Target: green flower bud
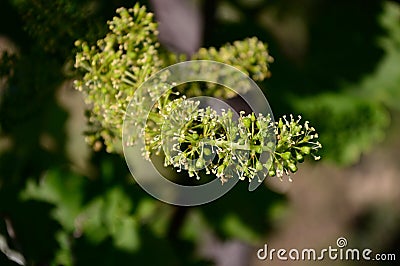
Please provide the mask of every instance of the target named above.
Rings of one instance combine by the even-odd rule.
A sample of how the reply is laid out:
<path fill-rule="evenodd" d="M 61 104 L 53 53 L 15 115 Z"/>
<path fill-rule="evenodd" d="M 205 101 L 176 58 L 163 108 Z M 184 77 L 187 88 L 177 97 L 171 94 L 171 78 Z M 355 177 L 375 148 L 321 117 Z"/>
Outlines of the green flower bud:
<path fill-rule="evenodd" d="M 261 162 L 259 161 L 256 162 L 256 167 L 255 167 L 257 171 L 262 171 L 263 170 L 263 166 Z"/>
<path fill-rule="evenodd" d="M 282 128 L 283 126 L 283 122 L 281 118 L 280 117 L 278 124 L 278 128 Z"/>
<path fill-rule="evenodd" d="M 302 154 L 296 151 L 296 160 L 301 163 L 304 161 L 304 158 Z"/>
<path fill-rule="evenodd" d="M 293 173 L 297 172 L 298 168 L 297 167 L 294 163 L 289 163 L 288 166 L 291 172 Z"/>
<path fill-rule="evenodd" d="M 261 124 L 259 120 L 257 120 L 256 123 L 257 128 L 260 129 L 261 129 Z"/>
<path fill-rule="evenodd" d="M 204 168 L 205 164 L 205 161 L 201 158 L 200 158 L 196 161 L 196 165 L 195 163 L 197 169 L 200 169 Z"/>
<path fill-rule="evenodd" d="M 256 118 L 253 112 L 251 115 L 251 121 L 254 122 L 256 121 Z"/>
<path fill-rule="evenodd" d="M 256 146 L 255 148 L 255 152 L 259 154 L 261 154 L 263 151 L 263 147 L 259 145 L 260 146 Z"/>
<path fill-rule="evenodd" d="M 268 175 L 271 177 L 275 176 L 276 174 L 276 173 L 275 169 L 272 169 L 268 171 Z"/>
<path fill-rule="evenodd" d="M 283 153 L 281 156 L 284 160 L 289 160 L 291 158 L 291 154 L 289 150 L 288 152 Z"/>
<path fill-rule="evenodd" d="M 243 118 L 242 121 L 243 125 L 247 128 L 250 128 L 251 124 L 251 119 L 247 117 Z"/>
<path fill-rule="evenodd" d="M 204 148 L 204 150 L 203 151 L 205 156 L 207 156 L 211 155 L 212 152 L 210 148 Z"/>
<path fill-rule="evenodd" d="M 197 133 L 193 133 L 192 136 L 193 140 L 198 140 L 199 139 L 199 135 Z"/>
<path fill-rule="evenodd" d="M 302 153 L 306 155 L 310 154 L 311 150 L 312 149 L 308 146 L 304 146 L 300 148 L 301 152 Z"/>

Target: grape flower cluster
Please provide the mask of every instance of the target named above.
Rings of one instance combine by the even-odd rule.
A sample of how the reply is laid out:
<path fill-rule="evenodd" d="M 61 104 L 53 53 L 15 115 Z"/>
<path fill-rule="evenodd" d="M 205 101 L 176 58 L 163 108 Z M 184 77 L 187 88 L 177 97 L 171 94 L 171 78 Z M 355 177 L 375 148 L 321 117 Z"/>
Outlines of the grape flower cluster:
<path fill-rule="evenodd" d="M 189 176 L 195 176 L 199 179 L 199 172 L 204 169 L 207 174 L 214 174 L 224 182 L 236 175 L 242 180 L 246 179 L 251 180 L 255 177 L 276 176 L 281 177 L 297 171 L 297 164 L 304 162 L 304 157 L 310 155 L 317 161 L 320 157 L 316 154 L 321 145 L 318 141 L 318 135 L 308 121 L 300 124 L 301 116 L 296 119 L 290 114 L 289 119 L 284 116 L 274 123 L 270 116 L 250 114 L 245 115 L 243 111 L 235 122 L 232 110 L 224 111 L 220 114 L 211 108 L 199 108 L 199 102 L 182 97 L 168 103 L 156 116 L 155 121 L 162 121 L 157 130 L 147 129 L 145 134 L 146 148 L 145 156 L 149 158 L 152 153 L 158 154 L 164 152 L 164 166 L 173 165 L 179 173 L 182 169 L 188 171 Z"/>
<path fill-rule="evenodd" d="M 86 103 L 90 106 L 88 113 L 90 130 L 86 133 L 88 142 L 95 146 L 103 142 L 109 152 L 120 152 L 123 119 L 128 105 L 133 100 L 132 128 L 144 128 L 144 130 L 132 130 L 131 141 L 125 145 L 133 145 L 140 134 L 146 142 L 142 155 L 150 160 L 151 155 L 164 155 L 164 166 L 174 166 L 177 172 L 184 170 L 200 179 L 199 173 L 213 174 L 223 182 L 236 175 L 242 180 L 265 176 L 276 176 L 281 177 L 285 174 L 295 173 L 299 163 L 303 162 L 305 157 L 311 156 L 316 160 L 320 159 L 316 152 L 321 148 L 316 131 L 308 122 L 300 123 L 301 117 L 284 116 L 276 122 L 269 116 L 252 113 L 246 115 L 242 110 L 236 118 L 231 110 L 224 110 L 219 113 L 210 107 L 200 109 L 198 101 L 190 100 L 191 96 L 205 95 L 213 97 L 228 98 L 235 96 L 232 92 L 213 85 L 202 88 L 193 84 L 187 86 L 180 90 L 170 90 L 164 95 L 159 95 L 156 85 L 149 94 L 157 102 L 148 115 L 141 112 L 142 99 L 134 94 L 138 87 L 152 75 L 162 68 L 185 58 L 162 49 L 158 41 L 157 25 L 153 19 L 153 15 L 137 4 L 132 9 L 121 8 L 117 10 L 117 15 L 109 24 L 109 33 L 92 46 L 84 41 L 75 42 L 79 50 L 76 56 L 75 67 L 82 71 L 82 78 L 75 82 L 76 88 L 84 93 Z M 257 81 L 261 81 L 270 76 L 269 65 L 273 60 L 267 49 L 267 45 L 254 37 L 228 44 L 220 48 L 202 48 L 190 59 L 201 59 L 214 60 L 233 65 Z"/>

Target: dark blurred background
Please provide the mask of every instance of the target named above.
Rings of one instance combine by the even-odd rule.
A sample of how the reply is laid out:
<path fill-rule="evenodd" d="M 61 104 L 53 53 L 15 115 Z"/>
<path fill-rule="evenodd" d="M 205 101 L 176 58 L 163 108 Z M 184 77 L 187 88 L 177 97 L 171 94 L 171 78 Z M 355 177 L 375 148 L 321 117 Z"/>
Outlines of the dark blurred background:
<path fill-rule="evenodd" d="M 351 248 L 370 248 L 375 253 L 395 253 L 397 262 L 373 262 L 377 265 L 397 265 L 400 260 L 400 118 L 400 6 L 398 1 L 258 0 L 167 0 L 139 1 L 155 13 L 160 23 L 160 40 L 169 50 L 190 55 L 200 47 L 218 46 L 254 35 L 266 42 L 275 61 L 271 66 L 272 77 L 261 84 L 276 117 L 290 113 L 300 114 L 318 129 L 323 147 L 323 160 L 317 164 L 307 162 L 293 178 L 293 182 L 270 178 L 263 187 L 249 193 L 246 184 L 239 184 L 221 199 L 200 207 L 186 208 L 171 206 L 155 200 L 135 185 L 122 156 L 87 146 L 84 139 L 86 108 L 82 95 L 73 89 L 73 80 L 78 77 L 74 69 L 75 39 L 85 39 L 92 43 L 106 34 L 107 24 L 119 6 L 132 7 L 136 1 L 74 0 L 1 0 L 0 5 L 0 265 L 279 265 L 284 262 L 257 260 L 256 251 L 267 243 L 272 248 L 325 248 L 335 246 L 337 237 L 346 237 Z M 359 265 L 358 261 L 336 261 L 335 265 Z M 312 265 L 318 262 L 299 261 L 297 265 Z M 330 265 L 335 262 L 326 260 L 321 262 Z"/>

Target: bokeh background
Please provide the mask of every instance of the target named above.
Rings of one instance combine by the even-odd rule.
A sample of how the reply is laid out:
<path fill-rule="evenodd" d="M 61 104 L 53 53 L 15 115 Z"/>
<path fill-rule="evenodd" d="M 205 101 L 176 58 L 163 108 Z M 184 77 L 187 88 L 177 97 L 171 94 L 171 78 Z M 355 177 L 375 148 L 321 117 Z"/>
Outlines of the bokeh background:
<path fill-rule="evenodd" d="M 136 1 L 111 0 L 0 0 L 0 265 L 278 265 L 284 264 L 309 265 L 361 265 L 356 261 L 283 262 L 257 260 L 256 251 L 267 243 L 270 248 L 325 248 L 336 245 L 336 238 L 346 237 L 349 248 L 371 248 L 374 253 L 395 253 L 397 261 L 369 263 L 373 265 L 398 265 L 400 258 L 400 87 L 400 5 L 398 1 L 258 0 L 167 0 L 139 1 L 155 13 L 160 25 L 160 39 L 163 45 L 173 51 L 190 55 L 200 47 L 218 46 L 254 35 L 266 42 L 275 61 L 271 66 L 272 77 L 261 84 L 276 117 L 290 113 L 300 114 L 318 128 L 323 146 L 322 159 L 319 163 L 306 162 L 293 177 L 293 182 L 271 178 L 262 187 L 251 193 L 247 191 L 247 184 L 239 184 L 223 198 L 203 206 L 188 208 L 172 206 L 156 201 L 135 184 L 121 155 L 107 153 L 101 146 L 92 148 L 85 143 L 84 134 L 86 129 L 85 106 L 82 95 L 73 89 L 73 80 L 79 77 L 74 68 L 75 40 L 84 39 L 93 43 L 107 33 L 107 24 L 119 6 L 132 7 Z"/>

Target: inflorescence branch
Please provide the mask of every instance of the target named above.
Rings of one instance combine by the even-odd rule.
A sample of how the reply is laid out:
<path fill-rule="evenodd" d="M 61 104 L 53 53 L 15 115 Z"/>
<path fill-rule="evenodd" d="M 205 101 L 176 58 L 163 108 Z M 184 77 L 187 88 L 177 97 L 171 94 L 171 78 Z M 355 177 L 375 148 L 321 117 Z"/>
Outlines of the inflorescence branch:
<path fill-rule="evenodd" d="M 210 107 L 199 109 L 199 103 L 186 97 L 201 95 L 224 98 L 236 96 L 230 91 L 224 91 L 216 86 L 208 86 L 205 90 L 194 84 L 178 92 L 170 92 L 160 97 L 148 116 L 141 111 L 142 100 L 134 95 L 137 88 L 152 75 L 164 67 L 185 58 L 159 49 L 157 26 L 153 19 L 153 15 L 137 4 L 132 9 L 118 8 L 117 15 L 109 24 L 109 33 L 94 45 L 79 41 L 75 42 L 80 51 L 77 53 L 75 67 L 82 71 L 82 78 L 74 83 L 76 88 L 84 93 L 86 102 L 91 107 L 88 113 L 90 130 L 87 134 L 87 141 L 95 146 L 103 140 L 108 152 L 121 152 L 118 148 L 122 135 L 123 118 L 129 103 L 134 100 L 136 123 L 145 126 L 145 131 L 132 131 L 132 143 L 141 133 L 145 140 L 144 156 L 149 159 L 152 154 L 165 155 L 164 165 L 176 167 L 177 171 L 187 170 L 190 176 L 199 177 L 199 172 L 203 170 L 208 174 L 214 174 L 224 182 L 233 175 L 238 175 L 240 179 L 251 179 L 264 175 L 281 177 L 285 174 L 297 172 L 297 164 L 303 162 L 305 157 L 309 155 L 318 160 L 317 153 L 321 146 L 314 128 L 307 121 L 300 125 L 300 115 L 296 120 L 291 114 L 288 119 L 285 115 L 274 123 L 270 116 L 252 113 L 246 116 L 243 111 L 235 120 L 231 110 L 226 110 L 219 114 Z M 255 38 L 248 38 L 219 48 L 202 48 L 191 59 L 205 59 L 218 61 L 235 66 L 255 80 L 261 81 L 270 76 L 269 65 L 274 59 L 268 54 L 267 45 Z M 158 88 L 154 86 L 153 96 L 156 97 Z"/>

